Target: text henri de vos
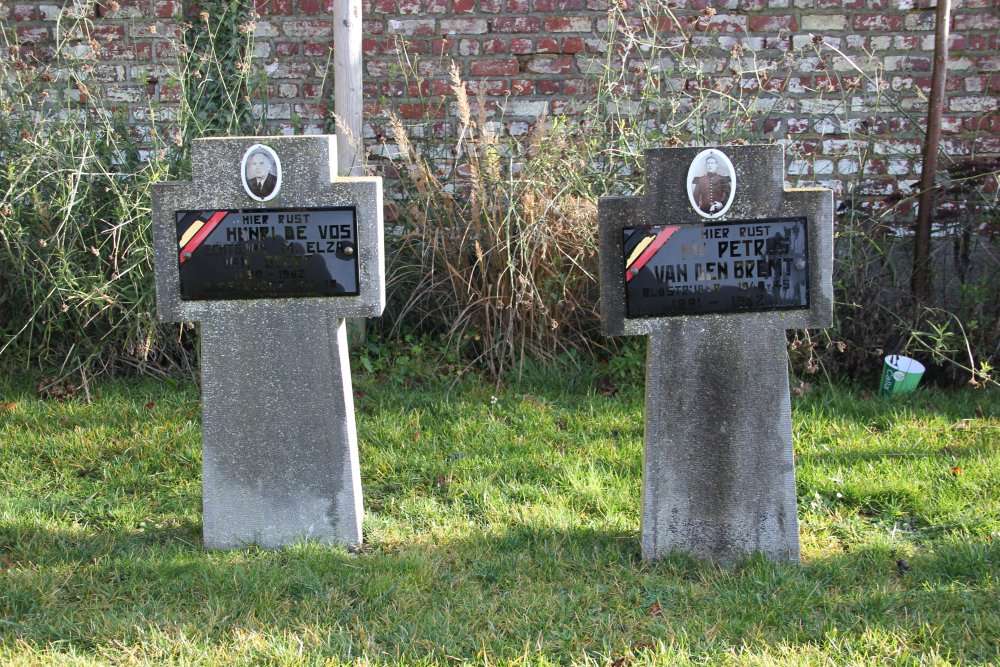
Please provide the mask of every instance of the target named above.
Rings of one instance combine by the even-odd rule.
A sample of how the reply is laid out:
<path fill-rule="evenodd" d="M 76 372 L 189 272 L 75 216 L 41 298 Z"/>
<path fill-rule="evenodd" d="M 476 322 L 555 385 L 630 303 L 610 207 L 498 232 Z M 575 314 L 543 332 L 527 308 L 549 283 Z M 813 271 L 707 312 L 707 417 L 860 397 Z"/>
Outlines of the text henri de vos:
<path fill-rule="evenodd" d="M 304 242 L 304 254 L 314 254 L 337 253 L 345 241 L 353 240 L 352 224 L 329 224 L 310 228 L 309 222 L 310 214 L 304 212 L 286 213 L 244 214 L 242 218 L 242 226 L 230 227 L 225 230 L 227 243 L 234 243 L 272 239 L 282 239 L 287 242 L 297 241 Z"/>

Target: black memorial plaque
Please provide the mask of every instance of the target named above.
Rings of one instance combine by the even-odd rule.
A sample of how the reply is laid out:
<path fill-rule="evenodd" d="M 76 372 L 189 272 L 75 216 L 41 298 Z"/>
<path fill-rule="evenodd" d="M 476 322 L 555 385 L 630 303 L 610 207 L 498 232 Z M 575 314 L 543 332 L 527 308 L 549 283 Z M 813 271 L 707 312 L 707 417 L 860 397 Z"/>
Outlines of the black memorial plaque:
<path fill-rule="evenodd" d="M 359 294 L 359 277 L 356 211 L 354 207 L 332 207 L 297 209 L 249 209 L 176 211 L 178 254 L 182 300 L 208 300 L 301 297 L 351 296 Z"/>
<path fill-rule="evenodd" d="M 625 259 L 626 312 L 629 319 L 713 313 L 807 309 L 809 305 L 808 281 L 807 222 L 805 217 L 745 220 L 722 223 L 623 227 L 623 255 Z"/>

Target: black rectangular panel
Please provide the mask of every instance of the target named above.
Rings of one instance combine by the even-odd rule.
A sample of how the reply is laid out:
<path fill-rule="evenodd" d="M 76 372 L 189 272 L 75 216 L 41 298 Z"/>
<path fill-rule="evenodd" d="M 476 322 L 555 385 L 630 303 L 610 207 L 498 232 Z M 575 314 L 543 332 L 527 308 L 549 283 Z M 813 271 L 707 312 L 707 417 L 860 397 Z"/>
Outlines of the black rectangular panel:
<path fill-rule="evenodd" d="M 215 300 L 294 297 L 351 296 L 359 294 L 359 277 L 356 210 L 353 206 L 297 209 L 255 209 L 176 211 L 178 254 L 182 300 Z"/>
<path fill-rule="evenodd" d="M 809 308 L 807 221 L 804 217 L 731 221 L 723 223 L 623 227 L 623 250 L 626 292 L 626 313 L 628 318 L 643 318 L 713 313 L 746 312 L 804 309 Z"/>

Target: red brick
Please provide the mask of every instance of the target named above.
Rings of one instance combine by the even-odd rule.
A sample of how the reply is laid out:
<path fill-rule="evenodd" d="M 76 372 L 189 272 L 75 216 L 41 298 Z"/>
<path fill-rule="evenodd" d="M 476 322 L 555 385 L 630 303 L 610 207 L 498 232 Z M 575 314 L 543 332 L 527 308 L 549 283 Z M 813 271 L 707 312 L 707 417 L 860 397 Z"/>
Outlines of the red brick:
<path fill-rule="evenodd" d="M 579 32 L 588 33 L 592 31 L 592 20 L 588 17 L 554 17 L 546 18 L 544 22 L 544 29 L 548 32 Z"/>
<path fill-rule="evenodd" d="M 292 0 L 256 0 L 256 11 L 263 16 L 271 15 L 278 16 L 283 16 L 292 15 L 293 11 L 293 5 Z"/>
<path fill-rule="evenodd" d="M 574 59 L 570 57 L 548 57 L 540 56 L 529 59 L 526 68 L 528 72 L 543 74 L 569 74 L 573 69 Z"/>
<path fill-rule="evenodd" d="M 114 40 L 119 40 L 124 39 L 125 35 L 124 27 L 120 25 L 106 24 L 104 25 L 95 25 L 91 31 L 91 36 L 103 42 Z"/>
<path fill-rule="evenodd" d="M 422 4 L 421 0 L 399 0 L 398 7 L 399 14 L 408 15 L 420 14 L 422 10 Z"/>
<path fill-rule="evenodd" d="M 369 56 L 377 55 L 380 51 L 378 40 L 368 38 L 362 40 L 362 55 Z"/>
<path fill-rule="evenodd" d="M 535 0 L 534 7 L 536 12 L 555 13 L 570 11 L 580 11 L 587 8 L 586 0 Z"/>
<path fill-rule="evenodd" d="M 513 38 L 510 42 L 510 53 L 513 55 L 522 55 L 536 53 L 532 38 Z"/>
<path fill-rule="evenodd" d="M 582 53 L 586 51 L 585 39 L 578 37 L 567 37 L 562 40 L 561 47 L 561 52 L 569 54 Z"/>
<path fill-rule="evenodd" d="M 306 57 L 324 57 L 331 54 L 333 46 L 332 42 L 310 42 L 303 42 L 303 52 Z"/>
<path fill-rule="evenodd" d="M 554 38 L 549 38 L 540 38 L 536 41 L 536 45 L 534 53 L 538 54 L 551 53 L 556 53 L 560 52 L 558 40 Z"/>
<path fill-rule="evenodd" d="M 413 120 L 427 118 L 443 118 L 445 115 L 445 109 L 440 105 L 432 104 L 408 103 L 398 104 L 397 111 L 399 115 L 402 119 Z"/>
<path fill-rule="evenodd" d="M 546 80 L 540 80 L 536 82 L 536 93 L 542 95 L 552 95 L 561 94 L 562 87 L 561 82 L 557 79 L 550 79 Z"/>
<path fill-rule="evenodd" d="M 32 21 L 36 19 L 36 6 L 20 4 L 14 6 L 11 18 L 15 21 Z"/>
<path fill-rule="evenodd" d="M 374 13 L 395 14 L 397 9 L 396 0 L 372 0 L 372 10 Z"/>
<path fill-rule="evenodd" d="M 311 120 L 321 120 L 329 117 L 329 106 L 325 103 L 317 103 L 313 104 L 295 104 L 295 112 L 304 119 Z"/>
<path fill-rule="evenodd" d="M 473 61 L 471 65 L 471 74 L 474 76 L 508 76 L 517 74 L 519 70 L 518 60 L 512 59 L 500 59 L 498 60 L 481 60 Z"/>
<path fill-rule="evenodd" d="M 441 56 L 450 54 L 453 50 L 454 40 L 447 38 L 443 38 L 432 41 L 432 52 L 434 55 Z"/>
<path fill-rule="evenodd" d="M 506 43 L 501 39 L 497 38 L 490 38 L 492 39 L 487 39 L 482 42 L 482 50 L 484 54 L 494 55 L 497 54 L 503 54 L 507 53 Z"/>
<path fill-rule="evenodd" d="M 464 13 L 471 13 L 475 11 L 475 0 L 452 0 L 452 12 L 457 14 Z"/>
<path fill-rule="evenodd" d="M 525 96 L 534 94 L 535 86 L 535 81 L 528 79 L 511 79 L 510 93 L 517 96 Z"/>
<path fill-rule="evenodd" d="M 533 33 L 538 32 L 541 26 L 541 20 L 536 17 L 501 17 L 494 20 L 494 31 L 501 33 Z"/>
<path fill-rule="evenodd" d="M 797 22 L 793 16 L 779 16 L 755 15 L 748 18 L 748 29 L 752 32 L 771 32 L 788 31 L 793 32 L 798 29 Z"/>
<path fill-rule="evenodd" d="M 467 83 L 468 92 L 472 95 L 478 95 L 481 90 L 485 95 L 499 96 L 508 94 L 509 90 L 504 80 L 490 79 L 486 80 L 474 80 Z M 448 94 L 452 94 L 450 90 Z"/>
<path fill-rule="evenodd" d="M 527 14 L 531 12 L 531 4 L 530 0 L 507 0 L 507 12 L 513 14 Z"/>
<path fill-rule="evenodd" d="M 495 14 L 501 13 L 504 9 L 504 0 L 480 0 L 479 5 L 480 12 Z"/>
<path fill-rule="evenodd" d="M 1000 115 L 994 114 L 989 114 L 985 116 L 963 119 L 963 125 L 966 130 L 977 132 L 983 132 L 995 134 L 1000 134 Z"/>
<path fill-rule="evenodd" d="M 323 7 L 321 0 L 298 0 L 298 7 L 299 13 L 309 15 L 319 14 Z"/>
<path fill-rule="evenodd" d="M 709 23 L 709 27 L 713 30 L 719 32 L 745 32 L 747 25 L 747 17 L 730 14 L 724 15 L 720 14 L 712 17 Z"/>
<path fill-rule="evenodd" d="M 1000 29 L 1000 15 L 994 12 L 992 13 L 967 13 L 955 15 L 952 29 L 957 31 L 968 30 L 977 30 L 979 31 Z"/>
<path fill-rule="evenodd" d="M 315 99 L 323 96 L 323 86 L 319 84 L 303 84 L 302 89 L 303 96 L 307 99 Z"/>

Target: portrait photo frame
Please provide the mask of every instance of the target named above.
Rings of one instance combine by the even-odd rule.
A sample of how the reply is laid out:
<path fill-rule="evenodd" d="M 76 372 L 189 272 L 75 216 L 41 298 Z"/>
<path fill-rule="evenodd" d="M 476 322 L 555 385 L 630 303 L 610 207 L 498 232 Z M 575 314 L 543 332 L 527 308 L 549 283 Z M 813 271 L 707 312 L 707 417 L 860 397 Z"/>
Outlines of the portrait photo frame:
<path fill-rule="evenodd" d="M 712 148 L 702 151 L 695 156 L 689 167 L 686 180 L 686 185 L 689 202 L 696 213 L 705 219 L 716 219 L 722 217 L 729 210 L 735 197 L 737 186 L 736 171 L 730 158 L 719 149 Z"/>
<path fill-rule="evenodd" d="M 281 161 L 274 149 L 264 144 L 254 144 L 247 149 L 241 162 L 241 179 L 245 192 L 254 200 L 263 202 L 271 200 L 279 193 L 282 183 L 282 172 Z M 263 156 L 264 160 L 268 162 L 266 174 L 260 176 L 261 160 L 258 156 Z"/>

